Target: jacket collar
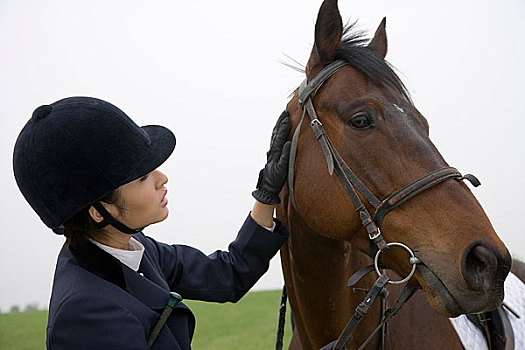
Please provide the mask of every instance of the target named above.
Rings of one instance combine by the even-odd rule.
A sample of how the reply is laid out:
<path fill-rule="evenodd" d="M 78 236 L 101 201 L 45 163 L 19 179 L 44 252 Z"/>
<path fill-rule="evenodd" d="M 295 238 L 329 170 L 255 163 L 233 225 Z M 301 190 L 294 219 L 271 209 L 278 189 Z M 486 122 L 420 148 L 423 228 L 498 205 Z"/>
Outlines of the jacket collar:
<path fill-rule="evenodd" d="M 114 284 L 128 292 L 147 306 L 152 309 L 163 309 L 167 304 L 169 297 L 169 287 L 156 270 L 144 253 L 139 269 L 143 274 L 143 276 L 124 265 L 116 258 L 101 249 L 89 241 L 79 247 L 75 248 L 69 248 L 71 252 L 81 266 L 87 270 L 110 283 Z"/>
<path fill-rule="evenodd" d="M 127 291 L 127 287 L 123 272 L 122 265 L 120 261 L 111 255 L 107 253 L 89 241 L 87 241 L 79 247 L 71 247 L 69 248 L 72 254 L 78 261 L 79 265 L 94 274 L 107 281 L 116 285 Z"/>

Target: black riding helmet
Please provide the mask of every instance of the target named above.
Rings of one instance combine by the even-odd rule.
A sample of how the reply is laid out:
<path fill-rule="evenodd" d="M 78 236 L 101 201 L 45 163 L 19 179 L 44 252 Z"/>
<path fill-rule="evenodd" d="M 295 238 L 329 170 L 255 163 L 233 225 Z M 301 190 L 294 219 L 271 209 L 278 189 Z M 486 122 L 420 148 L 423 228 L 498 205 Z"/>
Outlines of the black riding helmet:
<path fill-rule="evenodd" d="M 138 126 L 122 111 L 106 101 L 89 97 L 70 97 L 58 101 L 50 105 L 44 105 L 37 108 L 18 136 L 14 149 L 13 166 L 16 181 L 24 197 L 46 225 L 59 235 L 64 233 L 63 224 L 83 208 L 92 204 L 104 218 L 101 227 L 110 224 L 119 230 L 129 234 L 137 232 L 142 229 L 130 229 L 112 217 L 102 206 L 99 201 L 112 191 L 123 185 L 147 174 L 161 165 L 170 155 L 175 147 L 176 139 L 170 130 L 159 125 Z"/>

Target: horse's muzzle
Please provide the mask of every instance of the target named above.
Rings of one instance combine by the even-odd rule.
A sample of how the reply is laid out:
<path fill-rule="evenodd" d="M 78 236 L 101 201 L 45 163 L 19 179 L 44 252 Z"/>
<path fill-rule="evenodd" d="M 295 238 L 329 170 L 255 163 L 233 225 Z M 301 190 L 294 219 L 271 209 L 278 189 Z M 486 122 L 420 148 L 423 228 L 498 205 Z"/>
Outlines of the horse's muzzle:
<path fill-rule="evenodd" d="M 499 254 L 488 244 L 478 242 L 471 245 L 465 250 L 461 259 L 461 273 L 469 288 L 476 291 L 490 291 L 495 285 L 504 281 L 510 271 L 511 259 L 509 252 L 506 249 L 504 255 Z"/>
<path fill-rule="evenodd" d="M 461 273 L 468 287 L 474 291 L 489 292 L 503 282 L 510 270 L 511 264 L 511 257 L 506 249 L 503 255 L 499 253 L 489 245 L 482 242 L 477 242 L 472 244 L 465 250 L 461 259 Z"/>

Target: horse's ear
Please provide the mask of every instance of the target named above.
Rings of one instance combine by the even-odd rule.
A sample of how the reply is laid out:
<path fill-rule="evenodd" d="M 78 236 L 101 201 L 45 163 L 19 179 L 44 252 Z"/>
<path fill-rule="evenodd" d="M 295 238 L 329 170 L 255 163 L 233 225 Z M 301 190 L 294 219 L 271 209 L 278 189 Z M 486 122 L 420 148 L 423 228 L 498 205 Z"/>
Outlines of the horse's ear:
<path fill-rule="evenodd" d="M 385 58 L 387 51 L 387 46 L 386 23 L 386 17 L 384 17 L 376 31 L 374 36 L 368 46 L 374 53 L 377 57 Z"/>
<path fill-rule="evenodd" d="M 334 57 L 335 51 L 341 40 L 343 29 L 342 21 L 337 4 L 337 0 L 324 0 L 319 11 L 315 27 L 315 41 L 306 69 L 306 73 L 309 80 L 310 80 L 325 66 L 333 61 Z"/>

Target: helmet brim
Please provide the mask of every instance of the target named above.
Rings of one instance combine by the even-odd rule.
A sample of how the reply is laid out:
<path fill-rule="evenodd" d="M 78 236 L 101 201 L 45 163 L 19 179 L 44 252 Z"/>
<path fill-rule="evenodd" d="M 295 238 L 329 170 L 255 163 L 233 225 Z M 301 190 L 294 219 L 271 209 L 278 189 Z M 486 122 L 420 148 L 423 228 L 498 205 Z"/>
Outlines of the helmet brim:
<path fill-rule="evenodd" d="M 156 125 L 149 125 L 140 127 L 149 135 L 151 142 L 151 148 L 140 164 L 134 170 L 131 175 L 122 182 L 119 186 L 123 185 L 143 176 L 156 169 L 166 161 L 172 153 L 176 144 L 176 139 L 173 133 L 168 129 L 162 126 Z"/>

